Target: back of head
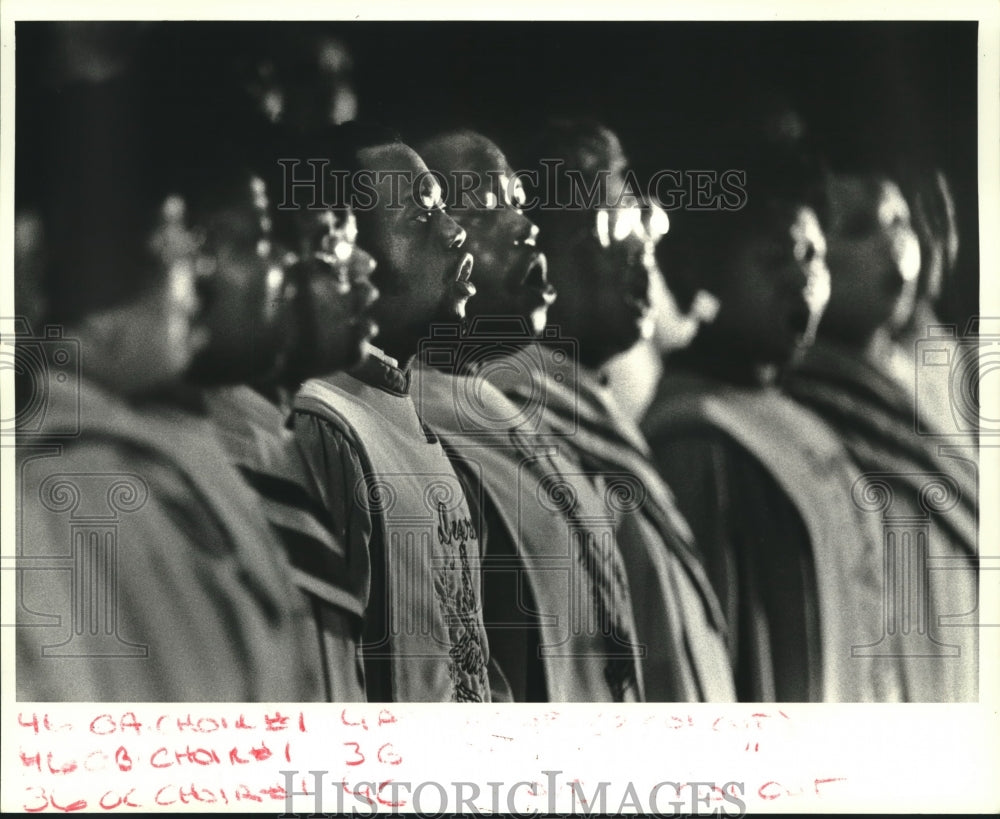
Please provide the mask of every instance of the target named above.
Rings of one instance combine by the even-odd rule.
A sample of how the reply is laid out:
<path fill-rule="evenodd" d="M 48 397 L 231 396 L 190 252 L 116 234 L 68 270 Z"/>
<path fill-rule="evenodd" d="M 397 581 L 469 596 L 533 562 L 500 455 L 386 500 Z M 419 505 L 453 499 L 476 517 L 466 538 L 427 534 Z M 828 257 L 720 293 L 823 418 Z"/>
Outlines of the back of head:
<path fill-rule="evenodd" d="M 331 170 L 339 172 L 344 182 L 338 188 L 337 196 L 342 200 L 333 204 L 351 206 L 356 216 L 358 229 L 358 244 L 380 262 L 378 248 L 371 242 L 372 215 L 378 206 L 372 187 L 373 179 L 362 180 L 361 173 L 369 171 L 361 157 L 363 152 L 383 145 L 402 145 L 399 133 L 377 122 L 355 120 L 325 131 L 330 140 L 328 150 L 335 161 L 331 165 Z M 404 187 L 401 194 L 406 195 L 410 189 Z M 414 180 L 404 180 L 405 185 Z"/>

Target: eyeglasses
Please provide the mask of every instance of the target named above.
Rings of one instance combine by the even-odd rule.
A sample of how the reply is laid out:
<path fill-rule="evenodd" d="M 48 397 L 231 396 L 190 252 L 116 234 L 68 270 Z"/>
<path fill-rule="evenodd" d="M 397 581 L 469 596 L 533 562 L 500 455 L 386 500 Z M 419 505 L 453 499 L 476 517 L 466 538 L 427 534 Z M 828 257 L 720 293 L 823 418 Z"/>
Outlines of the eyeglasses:
<path fill-rule="evenodd" d="M 669 229 L 669 219 L 666 213 L 656 205 L 643 205 L 636 203 L 614 208 L 600 208 L 595 213 L 595 234 L 602 247 L 607 248 L 613 243 L 623 242 L 629 235 L 634 235 L 644 242 L 650 241 L 655 244 Z"/>

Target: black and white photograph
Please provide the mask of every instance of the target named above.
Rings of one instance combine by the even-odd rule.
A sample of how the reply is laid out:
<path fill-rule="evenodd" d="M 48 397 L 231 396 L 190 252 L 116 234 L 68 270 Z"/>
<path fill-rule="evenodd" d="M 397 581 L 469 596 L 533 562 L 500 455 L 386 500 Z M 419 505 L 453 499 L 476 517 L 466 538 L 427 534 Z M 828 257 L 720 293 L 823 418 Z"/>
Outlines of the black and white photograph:
<path fill-rule="evenodd" d="M 722 814 L 913 808 L 997 810 L 997 636 L 997 461 L 1000 308 L 994 296 L 1000 185 L 1000 7 L 971 1 L 891 19 L 827 19 L 748 3 L 740 20 L 675 4 L 662 9 L 539 8 L 534 19 L 415 19 L 333 6 L 129 10 L 97 3 L 37 14 L 23 4 L 3 11 L 2 206 L 3 707 L 5 811 L 377 812 Z"/>

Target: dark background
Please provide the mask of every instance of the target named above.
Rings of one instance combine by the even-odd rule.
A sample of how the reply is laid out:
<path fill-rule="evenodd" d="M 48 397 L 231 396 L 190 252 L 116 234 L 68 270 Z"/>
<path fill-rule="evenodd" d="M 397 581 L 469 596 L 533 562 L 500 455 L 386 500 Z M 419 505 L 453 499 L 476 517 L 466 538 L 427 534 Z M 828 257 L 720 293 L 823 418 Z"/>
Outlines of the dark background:
<path fill-rule="evenodd" d="M 378 119 L 416 137 L 447 124 L 477 126 L 506 148 L 541 117 L 555 113 L 588 114 L 603 120 L 618 133 L 642 180 L 659 168 L 688 169 L 703 167 L 704 157 L 725 153 L 716 143 L 737 141 L 746 109 L 771 92 L 801 113 L 811 134 L 833 163 L 872 160 L 899 172 L 927 164 L 944 169 L 956 195 L 961 243 L 953 290 L 941 306 L 942 318 L 961 323 L 978 311 L 977 28 L 976 22 L 880 22 L 690 23 L 686 22 L 432 23 L 361 23 L 328 27 L 353 50 L 361 117 Z"/>
<path fill-rule="evenodd" d="M 898 175 L 923 167 L 941 167 L 949 177 L 956 198 L 961 245 L 952 288 L 941 305 L 942 319 L 963 323 L 978 310 L 977 29 L 976 22 L 579 22 L 291 22 L 154 24 L 177 29 L 215 30 L 235 55 L 248 44 L 279 43 L 287 50 L 322 34 L 333 35 L 346 45 L 354 59 L 353 82 L 360 102 L 359 116 L 392 126 L 411 142 L 446 127 L 467 126 L 483 131 L 509 153 L 543 116 L 590 114 L 617 131 L 641 181 L 659 169 L 724 168 L 727 146 L 738 144 L 748 116 L 778 100 L 801 113 L 814 139 L 834 164 L 863 158 L 879 162 Z M 18 112 L 37 69 L 31 61 L 43 24 L 17 24 Z"/>

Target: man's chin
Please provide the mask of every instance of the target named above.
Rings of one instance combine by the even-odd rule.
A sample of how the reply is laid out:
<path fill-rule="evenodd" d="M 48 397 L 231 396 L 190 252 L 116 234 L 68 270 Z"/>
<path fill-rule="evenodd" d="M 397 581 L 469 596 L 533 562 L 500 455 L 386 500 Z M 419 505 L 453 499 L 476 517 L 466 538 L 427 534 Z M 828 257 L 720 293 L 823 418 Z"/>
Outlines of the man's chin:
<path fill-rule="evenodd" d="M 443 324 L 447 325 L 460 324 L 464 324 L 467 318 L 467 305 L 468 299 L 462 299 L 446 298 L 440 304 L 432 324 Z"/>
<path fill-rule="evenodd" d="M 363 363 L 369 357 L 369 343 L 377 345 L 378 327 L 373 321 L 365 319 L 360 321 L 353 325 L 353 331 L 350 337 L 345 340 L 345 356 L 350 362 L 346 369 L 351 369 Z"/>
<path fill-rule="evenodd" d="M 546 306 L 541 306 L 532 311 L 527 318 L 527 323 L 533 336 L 537 338 L 542 336 L 544 330 L 548 322 L 548 310 Z"/>
<path fill-rule="evenodd" d="M 455 300 L 449 307 L 449 320 L 463 322 L 467 319 L 467 311 L 468 299 L 462 299 L 460 300 Z"/>
<path fill-rule="evenodd" d="M 350 364 L 348 368 L 354 368 L 364 363 L 368 358 L 370 354 L 370 348 L 368 345 L 369 337 L 364 337 L 357 340 L 355 344 L 351 347 L 349 352 Z"/>

